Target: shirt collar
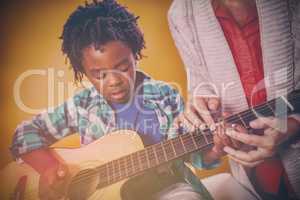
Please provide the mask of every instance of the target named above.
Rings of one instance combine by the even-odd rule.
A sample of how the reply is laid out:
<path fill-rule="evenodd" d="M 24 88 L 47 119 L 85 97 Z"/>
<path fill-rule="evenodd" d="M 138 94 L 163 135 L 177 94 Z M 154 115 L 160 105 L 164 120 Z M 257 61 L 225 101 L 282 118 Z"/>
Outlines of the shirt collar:
<path fill-rule="evenodd" d="M 90 89 L 91 92 L 90 97 L 92 98 L 93 104 L 95 104 L 100 103 L 101 105 L 105 104 L 107 105 L 108 103 L 102 94 L 98 92 L 98 90 L 93 86 L 91 86 Z M 137 85 L 143 84 L 144 86 L 145 82 L 152 80 L 151 79 L 148 75 L 141 71 L 136 70 L 136 79 Z M 142 93 L 144 92 L 143 89 L 139 91 L 139 95 L 142 95 L 144 97 L 146 96 Z"/>
<path fill-rule="evenodd" d="M 235 21 L 231 14 L 225 6 L 217 0 L 212 0 L 211 4 L 212 4 L 213 9 L 217 18 L 221 18 L 231 20 L 235 22 Z M 256 9 L 254 9 L 254 10 L 248 17 L 244 26 L 246 26 L 252 22 L 256 20 L 258 20 L 258 14 Z"/>
<path fill-rule="evenodd" d="M 228 19 L 232 17 L 230 13 L 228 12 L 227 8 L 226 8 L 217 0 L 212 0 L 212 6 L 215 13 L 215 16 L 219 18 L 228 18 Z"/>

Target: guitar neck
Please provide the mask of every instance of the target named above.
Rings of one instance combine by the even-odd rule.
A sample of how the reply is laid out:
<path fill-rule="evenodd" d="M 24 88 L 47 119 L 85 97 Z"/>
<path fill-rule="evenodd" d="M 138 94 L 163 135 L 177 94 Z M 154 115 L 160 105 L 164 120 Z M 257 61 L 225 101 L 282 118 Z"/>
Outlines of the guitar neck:
<path fill-rule="evenodd" d="M 207 148 L 213 144 L 213 136 L 209 130 L 197 130 L 191 133 L 180 135 L 178 137 L 168 140 L 149 146 L 144 149 L 120 158 L 107 163 L 95 169 L 100 175 L 100 182 L 98 186 L 100 188 L 117 182 L 124 179 L 138 174 L 144 171 L 158 166 L 162 164 L 181 157 L 187 154 Z M 223 119 L 227 123 L 231 123 L 240 124 L 249 130 L 249 122 L 255 119 L 259 116 L 280 116 L 294 112 L 299 112 L 299 91 L 296 91 L 286 97 L 279 97 L 260 105 L 251 108 Z"/>

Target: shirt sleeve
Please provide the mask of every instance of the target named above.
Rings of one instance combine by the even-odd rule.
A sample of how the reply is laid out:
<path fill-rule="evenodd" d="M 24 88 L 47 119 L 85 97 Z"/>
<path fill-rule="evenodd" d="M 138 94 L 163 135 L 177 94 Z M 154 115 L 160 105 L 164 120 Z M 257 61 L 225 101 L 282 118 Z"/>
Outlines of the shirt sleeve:
<path fill-rule="evenodd" d="M 189 13 L 189 2 L 184 0 L 174 0 L 168 12 L 168 16 L 169 28 L 180 56 L 184 64 L 185 69 L 187 74 L 188 90 L 190 94 L 195 93 L 201 95 L 210 95 L 214 94 L 213 89 L 209 87 L 210 79 L 211 80 L 203 58 L 202 50 L 199 44 L 198 38 L 195 32 L 195 28 L 190 21 L 190 16 L 186 13 Z M 197 88 L 197 91 L 194 90 Z"/>
<path fill-rule="evenodd" d="M 48 109 L 47 111 L 43 112 L 32 118 L 32 120 L 26 121 L 17 126 L 13 137 L 13 141 L 10 149 L 14 157 L 17 158 L 21 155 L 30 152 L 30 151 L 48 146 L 65 137 L 69 135 L 78 131 L 77 114 L 77 109 L 74 103 L 73 97 L 61 105 L 57 107 L 52 109 Z"/>

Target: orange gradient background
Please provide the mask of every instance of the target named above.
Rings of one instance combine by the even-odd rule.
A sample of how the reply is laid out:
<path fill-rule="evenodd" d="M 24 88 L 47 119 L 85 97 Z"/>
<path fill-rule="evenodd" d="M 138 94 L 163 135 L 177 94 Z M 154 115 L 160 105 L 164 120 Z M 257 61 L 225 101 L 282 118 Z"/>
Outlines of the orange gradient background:
<path fill-rule="evenodd" d="M 14 0 L 2 5 L 1 15 L 1 66 L 2 72 L 0 88 L 1 92 L 0 109 L 2 113 L 1 122 L 0 169 L 4 167 L 12 158 L 9 151 L 9 147 L 11 143 L 14 130 L 21 121 L 30 119 L 33 115 L 20 109 L 16 103 L 13 91 L 15 82 L 21 74 L 28 70 L 45 70 L 46 74 L 48 68 L 54 68 L 54 85 L 49 86 L 47 82 L 47 75 L 36 75 L 30 76 L 22 82 L 19 92 L 23 103 L 27 106 L 34 109 L 45 109 L 50 105 L 57 105 L 65 100 L 72 92 L 68 86 L 72 86 L 73 76 L 72 70 L 65 63 L 65 59 L 60 50 L 61 42 L 58 38 L 61 34 L 63 25 L 69 15 L 76 7 L 84 2 L 83 0 L 57 0 L 41 1 L 37 0 L 17 1 Z M 127 6 L 131 11 L 140 17 L 139 24 L 144 33 L 147 47 L 143 54 L 148 56 L 139 62 L 139 67 L 154 78 L 177 84 L 182 95 L 186 98 L 186 76 L 183 65 L 177 51 L 168 28 L 167 17 L 167 12 L 172 0 L 119 0 L 120 3 Z M 73 137 L 64 144 L 73 145 L 78 143 L 77 136 Z M 49 101 L 49 91 L 53 87 L 54 98 Z M 217 172 L 211 170 L 209 174 Z M 221 170 L 227 169 L 225 165 Z"/>

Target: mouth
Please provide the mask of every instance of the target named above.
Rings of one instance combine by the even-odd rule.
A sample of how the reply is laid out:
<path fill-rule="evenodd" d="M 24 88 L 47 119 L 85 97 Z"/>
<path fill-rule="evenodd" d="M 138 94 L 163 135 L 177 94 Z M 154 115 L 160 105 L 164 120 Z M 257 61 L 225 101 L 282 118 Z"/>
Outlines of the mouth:
<path fill-rule="evenodd" d="M 125 90 L 121 90 L 119 91 L 113 92 L 111 93 L 111 97 L 114 99 L 123 99 L 126 95 L 126 91 Z"/>

